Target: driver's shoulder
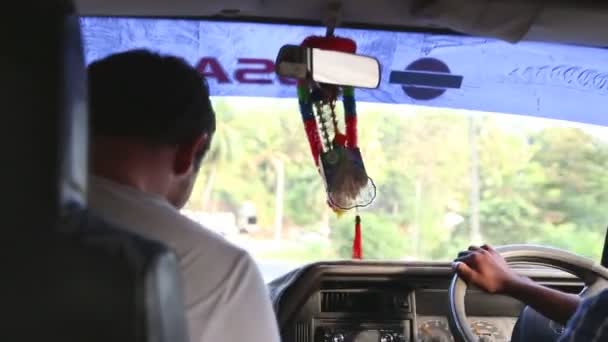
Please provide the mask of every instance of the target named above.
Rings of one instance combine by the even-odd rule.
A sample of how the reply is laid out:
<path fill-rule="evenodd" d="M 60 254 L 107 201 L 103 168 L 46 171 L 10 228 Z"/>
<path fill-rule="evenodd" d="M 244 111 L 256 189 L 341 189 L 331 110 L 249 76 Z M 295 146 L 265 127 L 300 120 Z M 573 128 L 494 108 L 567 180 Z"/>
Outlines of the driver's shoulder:
<path fill-rule="evenodd" d="M 577 315 L 578 314 L 586 316 L 588 320 L 595 319 L 602 321 L 608 321 L 608 288 L 596 295 L 587 298 L 582 301 L 577 311 Z"/>
<path fill-rule="evenodd" d="M 566 332 L 559 341 L 561 342 L 598 341 L 608 341 L 608 289 L 594 296 L 589 297 L 583 300 L 573 317 L 569 320 Z"/>

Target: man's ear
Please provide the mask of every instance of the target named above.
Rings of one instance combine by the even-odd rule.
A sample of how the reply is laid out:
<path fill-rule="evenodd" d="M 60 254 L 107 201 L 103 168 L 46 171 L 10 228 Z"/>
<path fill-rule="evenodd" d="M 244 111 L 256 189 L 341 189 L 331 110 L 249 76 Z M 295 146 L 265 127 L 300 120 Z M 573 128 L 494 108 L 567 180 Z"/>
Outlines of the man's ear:
<path fill-rule="evenodd" d="M 188 143 L 180 145 L 177 148 L 173 167 L 175 175 L 182 175 L 188 173 L 194 165 L 196 157 L 199 152 L 207 141 L 207 134 L 202 134 L 197 138 Z"/>

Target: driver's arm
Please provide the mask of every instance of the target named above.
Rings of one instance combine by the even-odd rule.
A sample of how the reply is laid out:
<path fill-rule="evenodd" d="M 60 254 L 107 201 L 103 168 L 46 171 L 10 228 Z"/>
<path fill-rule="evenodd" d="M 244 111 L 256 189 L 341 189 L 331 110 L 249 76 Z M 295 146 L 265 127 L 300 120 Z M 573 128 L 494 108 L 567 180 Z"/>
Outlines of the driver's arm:
<path fill-rule="evenodd" d="M 509 267 L 504 259 L 491 246 L 485 245 L 481 247 L 470 247 L 468 251 L 460 253 L 454 264 L 455 271 L 468 283 L 472 284 L 489 293 L 509 295 L 528 305 L 548 318 L 565 325 L 575 312 L 580 302 L 580 298 L 576 295 L 565 293 L 542 286 L 528 278 L 518 275 Z"/>

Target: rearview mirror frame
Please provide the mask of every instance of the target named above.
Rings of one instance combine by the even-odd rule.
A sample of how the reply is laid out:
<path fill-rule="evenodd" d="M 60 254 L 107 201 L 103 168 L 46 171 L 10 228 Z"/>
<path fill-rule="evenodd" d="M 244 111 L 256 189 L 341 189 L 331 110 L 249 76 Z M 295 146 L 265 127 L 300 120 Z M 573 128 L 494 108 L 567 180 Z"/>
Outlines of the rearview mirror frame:
<path fill-rule="evenodd" d="M 378 59 L 370 56 L 360 55 L 336 51 L 305 47 L 294 45 L 284 45 L 279 52 L 275 64 L 275 71 L 280 77 L 292 78 L 303 80 L 307 79 L 322 83 L 349 86 L 367 89 L 376 89 L 380 86 L 381 78 L 381 66 Z M 356 81 L 345 81 L 347 77 L 340 77 L 338 76 L 333 79 L 327 76 L 329 68 L 338 64 L 331 64 L 330 59 L 335 63 L 341 60 L 344 61 L 351 61 L 351 65 L 358 63 L 361 66 L 365 66 L 370 74 L 375 73 L 366 80 L 361 79 Z M 361 68 L 350 67 L 346 65 L 341 64 L 342 71 L 344 71 L 350 75 L 350 72 L 354 73 L 361 72 Z"/>
<path fill-rule="evenodd" d="M 302 47 L 295 45 L 284 45 L 279 51 L 275 64 L 275 71 L 279 76 L 303 80 L 311 77 L 312 73 L 312 49 Z"/>

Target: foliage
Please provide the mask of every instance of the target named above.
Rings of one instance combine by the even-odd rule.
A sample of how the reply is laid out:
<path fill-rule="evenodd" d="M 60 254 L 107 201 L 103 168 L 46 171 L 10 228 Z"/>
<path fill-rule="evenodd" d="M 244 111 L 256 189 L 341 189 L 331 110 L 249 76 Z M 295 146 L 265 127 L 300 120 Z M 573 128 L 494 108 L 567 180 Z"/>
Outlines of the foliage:
<path fill-rule="evenodd" d="M 364 257 L 375 259 L 396 259 L 405 258 L 447 260 L 469 244 L 471 173 L 471 148 L 477 148 L 479 155 L 480 193 L 479 218 L 484 240 L 495 245 L 515 243 L 549 244 L 599 259 L 608 220 L 608 213 L 603 206 L 608 200 L 608 139 L 587 133 L 584 129 L 545 120 L 444 109 L 397 105 L 359 104 L 359 141 L 367 170 L 377 186 L 378 196 L 372 207 L 362 209 Z M 236 211 L 244 201 L 255 202 L 261 229 L 260 238 L 271 236 L 275 222 L 276 171 L 272 161 L 281 160 L 285 166 L 285 188 L 283 225 L 288 233 L 286 239 L 296 240 L 308 231 L 323 234 L 323 228 L 330 227 L 327 243 L 301 243 L 301 248 L 286 247 L 285 257 L 310 261 L 328 257 L 349 258 L 351 253 L 354 220 L 352 212 L 342 218 L 328 217 L 323 186 L 310 154 L 295 99 L 214 99 L 219 122 L 217 135 L 195 186 L 189 209 L 213 211 Z M 468 129 L 469 115 L 478 115 L 477 145 L 471 146 Z M 211 196 L 203 194 L 211 188 Z"/>
<path fill-rule="evenodd" d="M 407 248 L 405 235 L 401 228 L 387 216 L 369 213 L 364 216 L 362 224 L 364 231 L 362 228 L 364 259 L 397 259 L 403 256 Z M 332 225 L 332 232 L 331 238 L 334 243 L 332 247 L 340 258 L 349 259 L 352 254 L 352 243 L 354 235 L 354 220 L 353 215 L 345 215 L 339 219 L 335 219 Z"/>

